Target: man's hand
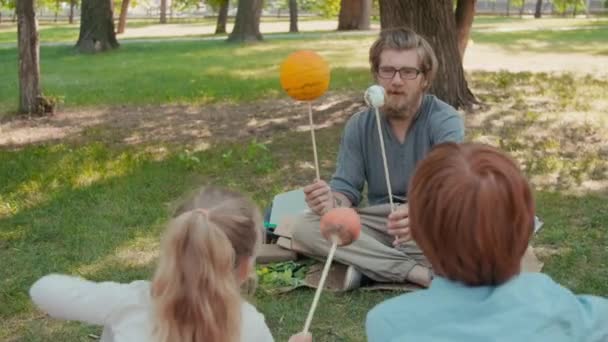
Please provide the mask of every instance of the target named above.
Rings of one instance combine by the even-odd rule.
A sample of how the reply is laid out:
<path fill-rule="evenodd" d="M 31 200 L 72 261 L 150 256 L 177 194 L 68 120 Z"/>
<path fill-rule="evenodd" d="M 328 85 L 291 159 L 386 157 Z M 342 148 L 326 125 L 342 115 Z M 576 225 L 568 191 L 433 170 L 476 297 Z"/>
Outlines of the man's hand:
<path fill-rule="evenodd" d="M 323 215 L 326 212 L 334 207 L 334 200 L 333 195 L 329 186 L 324 180 L 318 180 L 313 183 L 307 186 L 303 189 L 305 195 L 305 199 L 308 206 L 312 211 L 319 215 Z"/>
<path fill-rule="evenodd" d="M 411 234 L 409 226 L 409 208 L 407 204 L 397 207 L 388 217 L 388 221 L 387 225 L 388 229 L 388 234 L 395 236 L 395 240 L 392 244 L 396 246 L 411 240 Z"/>

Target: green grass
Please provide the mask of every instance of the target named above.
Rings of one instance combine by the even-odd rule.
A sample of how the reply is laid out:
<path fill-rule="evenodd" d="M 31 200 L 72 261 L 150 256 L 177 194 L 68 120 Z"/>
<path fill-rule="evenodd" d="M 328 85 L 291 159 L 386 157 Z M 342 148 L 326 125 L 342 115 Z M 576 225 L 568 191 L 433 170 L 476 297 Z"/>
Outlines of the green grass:
<path fill-rule="evenodd" d="M 80 28 L 79 24 L 46 24 L 39 26 L 39 38 L 41 43 L 75 43 L 78 38 Z M 17 38 L 17 31 L 16 26 L 9 26 L 1 27 L 0 25 L 0 44 L 4 44 L 11 43 L 16 44 Z M 157 24 L 156 22 L 144 21 L 133 21 L 128 23 L 128 28 L 137 28 L 149 26 Z M 200 24 L 212 25 L 209 20 L 197 22 Z"/>
<path fill-rule="evenodd" d="M 4 267 L 0 269 L 0 340 L 15 339 L 20 341 L 81 340 L 89 333 L 99 333 L 99 327 L 56 321 L 40 316 L 33 308 L 26 291 L 34 280 L 50 271 L 77 274 L 96 280 L 127 281 L 150 277 L 158 248 L 158 238 L 171 207 L 184 192 L 198 185 L 210 183 L 230 186 L 249 193 L 264 208 L 274 194 L 306 184 L 314 175 L 314 171 L 298 166 L 311 158 L 308 132 L 285 131 L 272 135 L 265 144 L 255 141 L 220 143 L 204 151 L 190 152 L 182 146 L 150 142 L 147 146 L 126 146 L 113 140 L 110 132 L 102 125 L 89 128 L 79 143 L 60 142 L 0 151 L 0 258 Z M 594 114 L 593 109 L 575 100 L 560 100 L 584 95 L 587 103 L 608 91 L 608 82 L 591 78 L 523 73 L 503 73 L 476 73 L 471 80 L 472 86 L 490 108 L 467 118 L 468 140 L 489 142 L 504 149 L 520 160 L 536 187 L 538 214 L 547 223 L 533 243 L 553 253 L 541 254 L 547 273 L 566 286 L 578 292 L 608 296 L 608 231 L 605 225 L 608 220 L 608 192 L 576 190 L 587 181 L 608 180 L 608 124 L 580 119 L 570 123 L 561 121 L 584 109 Z M 364 341 L 363 323 L 366 312 L 377 303 L 397 294 L 356 292 L 345 294 L 324 293 L 312 331 L 317 341 Z M 289 335 L 300 330 L 313 295 L 310 289 L 276 296 L 260 291 L 253 300 L 264 314 L 277 340 L 286 340 Z M 332 174 L 341 124 L 317 131 L 322 176 L 326 178 Z M 542 181 L 545 176 L 553 180 L 548 183 Z M 553 178 L 560 174 L 572 176 Z"/>
<path fill-rule="evenodd" d="M 79 28 L 75 25 L 59 25 L 57 26 L 41 26 L 39 30 L 39 36 L 40 42 L 69 42 L 71 41 L 75 43 L 78 37 Z M 16 44 L 17 36 L 16 28 L 12 28 L 8 29 L 0 30 L 0 44 L 4 44 L 11 43 Z"/>
<path fill-rule="evenodd" d="M 281 96 L 281 92 L 278 86 L 278 70 L 280 62 L 291 52 L 300 49 L 311 49 L 322 52 L 332 66 L 341 66 L 332 68 L 331 90 L 364 88 L 370 81 L 366 59 L 355 56 L 366 56 L 368 47 L 374 36 L 373 32 L 357 36 L 347 36 L 334 33 L 312 32 L 288 37 L 268 34 L 266 42 L 254 45 L 236 46 L 220 41 L 175 41 L 124 43 L 118 50 L 98 55 L 83 55 L 76 53 L 72 46 L 43 46 L 40 53 L 43 92 L 47 95 L 59 98 L 65 107 L 133 104 L 190 103 L 204 103 L 220 101 L 248 101 L 254 99 Z M 490 44 L 511 51 L 562 52 L 577 52 L 608 55 L 608 21 L 595 21 L 605 26 L 565 31 L 534 30 L 509 32 L 474 31 L 472 37 L 476 44 Z M 18 94 L 17 73 L 17 51 L 13 48 L 0 49 L 0 91 L 0 116 L 15 111 Z M 74 34 L 76 28 L 50 27 L 41 31 L 42 35 L 53 32 L 57 36 Z"/>
<path fill-rule="evenodd" d="M 508 51 L 517 52 L 525 51 L 532 52 L 536 52 L 569 53 L 574 52 L 599 55 L 608 55 L 608 24 L 604 24 L 594 27 L 583 27 L 571 30 L 528 30 L 512 32 L 473 31 L 471 37 L 475 43 L 494 45 Z"/>
<path fill-rule="evenodd" d="M 40 43 L 76 43 L 79 33 L 79 24 L 55 23 L 43 23 L 39 25 Z M 207 27 L 214 30 L 216 25 L 216 18 L 177 19 L 168 20 L 168 24 L 175 25 L 180 25 L 190 27 Z M 16 24 L 2 24 L 0 27 L 0 45 L 5 44 L 16 44 L 17 40 L 17 29 Z M 137 20 L 131 20 L 127 22 L 126 33 L 130 29 L 159 25 L 158 19 L 139 19 Z M 261 22 L 263 28 L 264 23 L 285 22 L 289 22 L 290 19 L 269 17 L 264 17 Z M 303 18 L 299 18 L 299 22 L 323 20 L 327 19 L 316 17 L 307 17 Z M 228 18 L 228 25 L 233 24 L 234 18 Z M 118 34 L 118 41 L 130 40 L 124 39 Z M 155 38 L 153 35 L 145 38 Z"/>
<path fill-rule="evenodd" d="M 228 44 L 223 41 L 194 41 L 123 44 L 119 50 L 99 55 L 82 55 L 75 52 L 71 46 L 41 47 L 41 69 L 43 90 L 46 95 L 61 97 L 65 106 L 134 104 L 187 103 L 203 103 L 217 101 L 244 101 L 267 97 L 275 97 L 281 94 L 278 79 L 279 64 L 289 53 L 298 49 L 312 49 L 321 51 L 331 64 L 345 66 L 332 69 L 332 90 L 364 86 L 370 81 L 365 58 L 361 58 L 360 62 L 343 63 L 362 51 L 361 46 L 370 43 L 373 36 L 353 37 L 327 36 L 321 35 L 317 38 L 305 40 L 295 39 L 272 40 L 262 44 L 239 46 Z M 7 71 L 0 74 L 0 112 L 15 111 L 18 94 L 16 59 L 16 50 L 0 50 L 0 69 Z"/>

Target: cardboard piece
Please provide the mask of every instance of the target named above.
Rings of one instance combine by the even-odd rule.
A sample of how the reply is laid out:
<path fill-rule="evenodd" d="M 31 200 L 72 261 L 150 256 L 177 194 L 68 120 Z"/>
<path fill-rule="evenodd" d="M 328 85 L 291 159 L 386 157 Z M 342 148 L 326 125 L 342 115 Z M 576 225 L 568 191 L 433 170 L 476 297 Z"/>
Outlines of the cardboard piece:
<path fill-rule="evenodd" d="M 528 246 L 522 260 L 521 264 L 521 268 L 522 272 L 537 272 L 535 273 L 541 272 L 544 265 L 536 256 L 532 246 Z"/>
<path fill-rule="evenodd" d="M 283 248 L 276 244 L 262 244 L 256 259 L 257 264 L 264 264 L 294 260 L 298 259 L 297 253 L 291 250 Z"/>

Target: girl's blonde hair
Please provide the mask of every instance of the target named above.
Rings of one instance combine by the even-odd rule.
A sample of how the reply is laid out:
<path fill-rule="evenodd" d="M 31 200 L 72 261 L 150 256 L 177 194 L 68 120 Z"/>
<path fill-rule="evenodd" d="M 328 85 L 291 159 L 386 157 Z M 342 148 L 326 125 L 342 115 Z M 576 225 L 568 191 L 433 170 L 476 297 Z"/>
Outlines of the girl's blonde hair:
<path fill-rule="evenodd" d="M 252 201 L 235 192 L 215 187 L 204 187 L 178 208 L 162 239 L 160 260 L 152 282 L 152 295 L 155 311 L 154 333 L 158 342 L 176 342 L 219 341 L 234 342 L 240 340 L 241 314 L 242 300 L 235 268 L 249 257 L 255 257 L 262 222 L 259 210 Z"/>

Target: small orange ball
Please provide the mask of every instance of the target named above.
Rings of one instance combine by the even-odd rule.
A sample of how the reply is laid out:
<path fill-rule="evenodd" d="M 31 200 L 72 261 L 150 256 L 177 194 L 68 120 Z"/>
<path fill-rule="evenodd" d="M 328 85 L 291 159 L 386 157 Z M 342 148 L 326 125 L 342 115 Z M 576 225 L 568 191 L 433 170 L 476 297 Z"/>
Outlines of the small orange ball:
<path fill-rule="evenodd" d="M 333 236 L 337 236 L 338 240 L 338 245 L 342 246 L 347 245 L 358 239 L 361 231 L 361 224 L 359 215 L 354 209 L 350 208 L 341 207 L 339 208 L 335 208 L 330 210 L 321 217 L 320 224 L 320 229 L 322 236 L 326 239 L 331 241 Z"/>
<path fill-rule="evenodd" d="M 328 64 L 323 58 L 313 51 L 301 50 L 303 51 L 297 51 L 289 55 L 282 63 L 280 69 L 280 82 L 282 87 L 287 93 L 291 97 L 297 100 L 304 101 L 314 100 L 324 94 L 328 90 L 330 79 L 330 72 Z"/>

